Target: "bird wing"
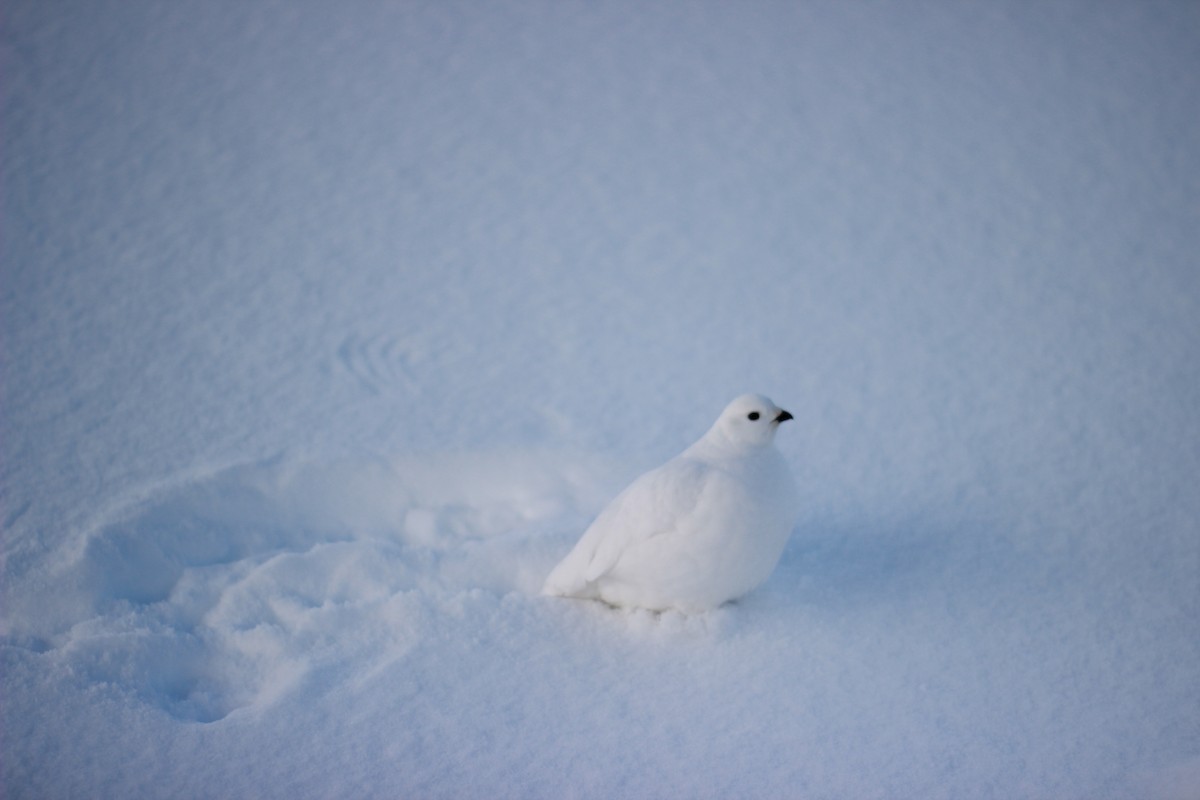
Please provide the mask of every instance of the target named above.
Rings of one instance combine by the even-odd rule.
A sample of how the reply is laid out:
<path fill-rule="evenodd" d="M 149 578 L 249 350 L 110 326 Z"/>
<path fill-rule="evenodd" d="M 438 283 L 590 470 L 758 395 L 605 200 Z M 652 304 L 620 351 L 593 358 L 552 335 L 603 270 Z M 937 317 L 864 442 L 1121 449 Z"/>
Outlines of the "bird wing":
<path fill-rule="evenodd" d="M 595 520 L 579 543 L 582 569 L 579 575 L 587 585 L 592 583 L 611 571 L 629 550 L 655 537 L 674 532 L 692 516 L 699 502 L 710 469 L 695 459 L 678 457 L 641 476 L 613 500 Z"/>

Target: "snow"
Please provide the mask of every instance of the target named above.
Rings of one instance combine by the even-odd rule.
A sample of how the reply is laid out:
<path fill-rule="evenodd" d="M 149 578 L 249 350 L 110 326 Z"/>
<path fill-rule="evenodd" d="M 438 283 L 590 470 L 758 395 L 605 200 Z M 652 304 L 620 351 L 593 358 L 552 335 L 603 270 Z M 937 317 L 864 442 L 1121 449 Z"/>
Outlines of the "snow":
<path fill-rule="evenodd" d="M 8 797 L 124 797 L 1200 797 L 1200 308 L 1200 13 L 1191 2 L 908 3 L 350 2 L 17 2 L 6 4 L 0 47 L 3 80 L 0 497 L 3 526 L 3 786 Z M 542 581 L 616 490 L 698 437 L 731 396 L 765 392 L 797 418 L 778 444 L 796 473 L 805 509 L 775 575 L 745 599 L 703 615 L 628 613 L 537 595 Z"/>

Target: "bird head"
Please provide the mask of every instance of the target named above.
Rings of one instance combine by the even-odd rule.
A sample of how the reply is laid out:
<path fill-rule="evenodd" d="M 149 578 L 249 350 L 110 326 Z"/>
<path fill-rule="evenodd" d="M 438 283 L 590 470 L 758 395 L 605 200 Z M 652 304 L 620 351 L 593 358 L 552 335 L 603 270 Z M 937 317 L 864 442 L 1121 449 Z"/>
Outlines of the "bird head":
<path fill-rule="evenodd" d="M 782 422 L 793 419 L 791 414 L 775 405 L 768 397 L 755 394 L 747 394 L 734 399 L 724 410 L 707 435 L 723 440 L 732 445 L 741 447 L 750 446 L 767 446 L 773 442 L 776 431 Z"/>

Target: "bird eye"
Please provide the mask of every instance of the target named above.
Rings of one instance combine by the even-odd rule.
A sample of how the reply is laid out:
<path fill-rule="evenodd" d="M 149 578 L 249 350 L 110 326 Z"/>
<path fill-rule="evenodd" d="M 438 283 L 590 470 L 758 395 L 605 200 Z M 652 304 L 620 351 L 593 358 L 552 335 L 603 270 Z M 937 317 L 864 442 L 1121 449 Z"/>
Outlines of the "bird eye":
<path fill-rule="evenodd" d="M 748 414 L 748 419 L 752 421 L 757 421 L 760 417 L 759 412 L 753 411 Z"/>

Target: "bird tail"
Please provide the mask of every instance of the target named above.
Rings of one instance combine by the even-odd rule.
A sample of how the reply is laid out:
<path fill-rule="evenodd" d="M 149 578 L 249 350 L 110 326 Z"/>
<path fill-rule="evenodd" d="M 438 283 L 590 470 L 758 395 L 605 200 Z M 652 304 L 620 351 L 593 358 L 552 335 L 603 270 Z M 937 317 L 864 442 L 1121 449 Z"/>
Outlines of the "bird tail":
<path fill-rule="evenodd" d="M 593 596 L 589 589 L 589 583 L 585 581 L 579 576 L 578 571 L 572 569 L 568 563 L 564 562 L 559 564 L 548 576 L 543 585 L 541 593 L 547 596 L 572 597 L 586 598 Z"/>

